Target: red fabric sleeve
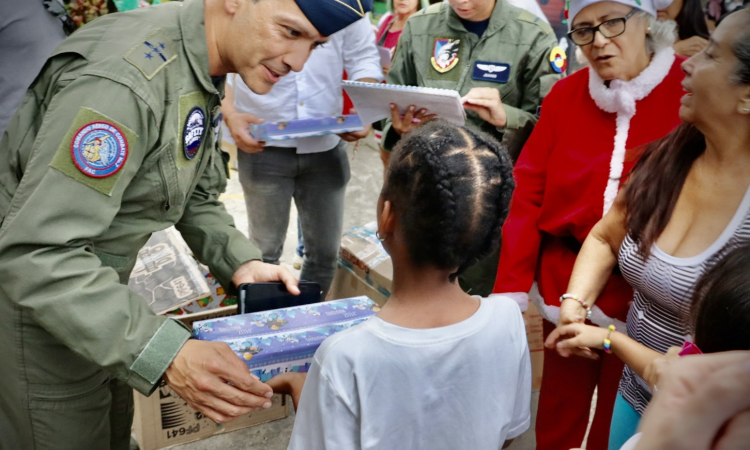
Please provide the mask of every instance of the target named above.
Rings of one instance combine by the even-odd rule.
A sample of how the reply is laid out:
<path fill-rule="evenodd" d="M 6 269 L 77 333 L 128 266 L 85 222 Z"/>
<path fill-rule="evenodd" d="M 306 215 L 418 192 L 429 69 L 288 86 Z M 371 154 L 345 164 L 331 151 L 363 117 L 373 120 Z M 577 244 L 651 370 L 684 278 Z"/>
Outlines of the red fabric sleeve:
<path fill-rule="evenodd" d="M 557 113 L 555 105 L 556 88 L 543 100 L 541 116 L 531 135 L 522 150 L 514 169 L 514 177 L 516 186 L 511 202 L 509 215 L 502 229 L 502 246 L 496 282 L 492 293 L 515 292 L 529 292 L 533 283 L 541 244 L 542 234 L 537 225 L 544 197 L 547 173 L 547 161 L 556 141 L 555 120 Z"/>

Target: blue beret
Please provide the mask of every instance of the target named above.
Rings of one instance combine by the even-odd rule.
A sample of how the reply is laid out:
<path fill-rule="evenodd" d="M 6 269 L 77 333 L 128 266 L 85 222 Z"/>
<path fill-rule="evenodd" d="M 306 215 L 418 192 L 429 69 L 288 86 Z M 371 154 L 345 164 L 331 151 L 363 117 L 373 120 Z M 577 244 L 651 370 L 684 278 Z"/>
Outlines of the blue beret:
<path fill-rule="evenodd" d="M 367 12 L 372 11 L 372 0 L 295 0 L 298 6 L 322 36 L 329 36 L 345 28 L 358 20 L 363 18 Z"/>

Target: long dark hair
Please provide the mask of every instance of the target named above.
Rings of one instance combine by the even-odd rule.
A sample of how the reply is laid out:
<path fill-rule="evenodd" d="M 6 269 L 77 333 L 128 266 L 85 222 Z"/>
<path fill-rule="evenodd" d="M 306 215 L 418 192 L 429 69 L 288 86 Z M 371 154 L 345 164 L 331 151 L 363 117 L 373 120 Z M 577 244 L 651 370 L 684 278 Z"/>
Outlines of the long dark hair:
<path fill-rule="evenodd" d="M 420 266 L 429 265 L 442 269 L 458 268 L 450 277 L 451 282 L 465 270 L 491 253 L 498 244 L 502 225 L 507 215 L 514 184 L 511 161 L 504 147 L 489 135 L 470 128 L 458 126 L 437 118 L 408 133 L 399 141 L 391 157 L 381 195 L 392 203 L 406 239 L 409 256 L 413 263 Z"/>
<path fill-rule="evenodd" d="M 701 351 L 705 353 L 738 350 L 750 350 L 750 276 L 750 244 L 747 243 L 730 251 L 703 276 L 695 288 L 691 308 L 691 328 L 694 333 L 694 341 Z"/>
<path fill-rule="evenodd" d="M 644 154 L 635 165 L 626 186 L 625 197 L 626 219 L 628 231 L 639 245 L 638 253 L 645 258 L 653 244 L 669 222 L 680 192 L 694 161 L 705 152 L 705 137 L 694 125 L 683 123 L 667 136 L 648 145 Z"/>
<path fill-rule="evenodd" d="M 634 166 L 625 189 L 626 222 L 629 233 L 639 245 L 638 252 L 644 259 L 648 254 L 653 244 L 668 224 L 680 193 L 692 165 L 705 151 L 705 136 L 692 124 L 682 124 L 671 133 L 663 138 L 648 145 L 642 157 Z M 737 85 L 750 85 L 750 31 L 744 31 L 737 36 L 732 44 L 733 52 L 738 60 L 729 81 Z M 750 14 L 750 7 L 746 6 L 734 13 Z"/>
<path fill-rule="evenodd" d="M 699 36 L 705 39 L 709 39 L 709 34 L 704 13 L 702 9 L 700 0 L 684 0 L 683 7 L 675 19 L 678 26 L 678 36 L 679 40 L 684 40 L 694 36 Z"/>

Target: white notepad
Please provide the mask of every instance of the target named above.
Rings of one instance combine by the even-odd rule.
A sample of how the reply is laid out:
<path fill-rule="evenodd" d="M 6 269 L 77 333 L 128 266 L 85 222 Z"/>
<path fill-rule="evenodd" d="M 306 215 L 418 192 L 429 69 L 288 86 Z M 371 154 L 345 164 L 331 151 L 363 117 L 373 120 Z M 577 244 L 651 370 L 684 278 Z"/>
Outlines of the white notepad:
<path fill-rule="evenodd" d="M 386 118 L 391 117 L 390 104 L 394 102 L 398 107 L 402 116 L 410 105 L 415 105 L 417 109 L 426 108 L 429 114 L 435 114 L 439 117 L 459 125 L 465 125 L 465 113 L 460 94 L 454 90 L 399 85 L 358 82 L 346 80 L 342 82 L 342 86 L 350 97 L 363 123 L 372 123 Z"/>

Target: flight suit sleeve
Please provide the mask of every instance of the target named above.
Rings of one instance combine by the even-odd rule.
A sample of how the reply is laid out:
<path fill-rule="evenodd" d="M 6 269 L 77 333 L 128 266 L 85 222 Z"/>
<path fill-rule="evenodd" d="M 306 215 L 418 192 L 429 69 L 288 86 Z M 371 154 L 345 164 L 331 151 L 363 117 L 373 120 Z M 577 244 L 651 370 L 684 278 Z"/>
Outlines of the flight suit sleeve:
<path fill-rule="evenodd" d="M 554 34 L 545 34 L 541 33 L 529 52 L 527 63 L 524 67 L 522 78 L 523 97 L 519 107 L 503 105 L 506 112 L 507 119 L 506 126 L 502 129 L 504 133 L 503 142 L 511 152 L 512 159 L 516 161 L 520 151 L 538 119 L 538 110 L 544 98 L 549 92 L 555 82 L 561 78 L 561 74 L 555 73 L 552 69 L 549 59 L 551 52 L 557 45 Z"/>
<path fill-rule="evenodd" d="M 21 141 L 33 139 L 33 149 L 0 230 L 0 272 L 3 278 L 0 295 L 9 300 L 66 346 L 102 367 L 144 394 L 152 393 L 163 373 L 190 336 L 190 332 L 175 321 L 154 314 L 145 300 L 120 283 L 115 270 L 102 264 L 96 255 L 93 240 L 107 231 L 120 209 L 123 193 L 138 172 L 146 154 L 157 138 L 148 131 L 159 129 L 153 113 L 129 87 L 107 79 L 83 75 L 63 84 L 51 100 L 36 135 L 29 133 Z M 98 160 L 96 142 L 105 144 L 123 159 L 111 159 L 112 153 L 102 155 L 111 165 Z M 37 99 L 27 97 L 18 114 L 36 114 L 40 110 L 33 104 Z M 86 162 L 97 162 L 102 171 L 85 174 Z M 7 138 L 2 145 L 9 145 Z"/>
<path fill-rule="evenodd" d="M 391 68 L 386 78 L 388 84 L 393 84 L 414 86 L 418 85 L 417 73 L 414 64 L 411 31 L 411 24 L 408 20 L 404 27 L 395 52 Z M 382 147 L 387 151 L 391 151 L 400 138 L 400 136 L 392 127 L 392 120 L 388 118 L 384 120 Z"/>
<path fill-rule="evenodd" d="M 175 226 L 199 260 L 210 268 L 212 274 L 230 295 L 236 295 L 237 290 L 232 281 L 233 274 L 245 262 L 262 259 L 262 254 L 240 231 L 235 228 L 233 220 L 218 197 L 226 190 L 228 154 L 216 149 L 211 149 L 210 159 L 204 172 L 187 202 L 182 218 Z"/>

